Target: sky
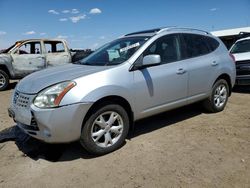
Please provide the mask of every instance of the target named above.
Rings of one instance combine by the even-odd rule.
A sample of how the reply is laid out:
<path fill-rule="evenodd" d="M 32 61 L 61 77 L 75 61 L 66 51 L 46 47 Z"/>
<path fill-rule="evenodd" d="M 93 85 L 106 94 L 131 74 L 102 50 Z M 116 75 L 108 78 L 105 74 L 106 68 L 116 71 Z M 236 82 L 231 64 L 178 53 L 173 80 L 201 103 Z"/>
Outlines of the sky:
<path fill-rule="evenodd" d="M 38 1 L 32 0 L 0 0 L 0 49 L 6 48 L 12 45 L 15 41 L 30 38 L 61 38 L 66 39 L 71 49 L 84 49 L 88 48 L 95 49 L 104 44 L 114 39 L 127 33 L 143 30 L 167 26 L 189 27 L 211 31 L 241 27 L 246 27 L 250 26 L 250 0 L 209 0 L 205 1 L 201 0 L 125 0 L 122 1 L 118 0 L 42 0 Z"/>

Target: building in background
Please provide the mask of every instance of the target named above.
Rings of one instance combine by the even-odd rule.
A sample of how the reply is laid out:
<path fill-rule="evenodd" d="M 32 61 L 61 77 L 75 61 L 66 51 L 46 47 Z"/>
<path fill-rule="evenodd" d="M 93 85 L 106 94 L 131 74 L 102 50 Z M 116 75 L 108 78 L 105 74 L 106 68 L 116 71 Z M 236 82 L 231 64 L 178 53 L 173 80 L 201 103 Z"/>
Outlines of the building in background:
<path fill-rule="evenodd" d="M 239 39 L 242 38 L 249 36 L 250 36 L 250 27 L 241 27 L 243 28 L 238 28 L 223 30 L 210 32 L 214 35 L 220 38 L 224 43 L 228 49 Z"/>

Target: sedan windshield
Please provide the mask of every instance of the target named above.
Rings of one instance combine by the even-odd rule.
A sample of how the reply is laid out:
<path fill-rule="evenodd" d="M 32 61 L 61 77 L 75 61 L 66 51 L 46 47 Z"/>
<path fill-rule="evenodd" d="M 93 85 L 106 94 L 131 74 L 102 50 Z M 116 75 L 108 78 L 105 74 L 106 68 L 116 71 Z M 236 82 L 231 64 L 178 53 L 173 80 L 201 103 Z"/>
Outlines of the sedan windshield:
<path fill-rule="evenodd" d="M 240 41 L 236 43 L 233 47 L 231 51 L 231 53 L 239 53 L 250 52 L 250 40 L 242 40 L 244 41 Z"/>
<path fill-rule="evenodd" d="M 80 64 L 98 66 L 117 65 L 122 63 L 129 59 L 148 39 L 150 37 L 130 37 L 128 38 L 124 38 L 118 39 L 109 43 L 108 43 L 87 57 L 83 59 L 79 62 Z"/>

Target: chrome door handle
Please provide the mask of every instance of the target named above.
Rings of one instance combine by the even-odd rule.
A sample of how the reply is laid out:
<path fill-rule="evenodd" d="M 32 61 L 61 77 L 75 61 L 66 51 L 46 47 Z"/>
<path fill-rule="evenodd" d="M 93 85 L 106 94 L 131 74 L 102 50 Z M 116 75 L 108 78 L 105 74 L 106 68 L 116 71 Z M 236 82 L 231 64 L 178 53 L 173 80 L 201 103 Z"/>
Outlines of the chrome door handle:
<path fill-rule="evenodd" d="M 218 64 L 218 62 L 217 61 L 213 61 L 212 64 L 212 66 L 217 66 Z"/>
<path fill-rule="evenodd" d="M 176 73 L 180 75 L 181 74 L 187 73 L 186 72 L 186 70 L 182 69 L 184 68 L 179 68 Z"/>
<path fill-rule="evenodd" d="M 42 56 L 38 57 L 36 58 L 38 59 L 45 59 L 45 57 L 40 57 Z"/>

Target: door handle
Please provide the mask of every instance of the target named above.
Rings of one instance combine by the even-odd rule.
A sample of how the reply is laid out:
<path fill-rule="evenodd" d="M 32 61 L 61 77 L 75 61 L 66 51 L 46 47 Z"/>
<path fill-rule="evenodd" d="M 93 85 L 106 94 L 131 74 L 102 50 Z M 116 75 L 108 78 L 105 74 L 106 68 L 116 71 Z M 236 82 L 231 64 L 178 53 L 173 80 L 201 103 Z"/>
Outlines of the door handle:
<path fill-rule="evenodd" d="M 184 68 L 179 68 L 176 73 L 180 75 L 186 73 L 186 70 L 182 69 Z"/>
<path fill-rule="evenodd" d="M 212 64 L 212 66 L 217 66 L 218 64 L 218 62 L 217 61 L 213 61 Z"/>
<path fill-rule="evenodd" d="M 45 59 L 45 57 L 40 57 L 42 56 L 38 57 L 36 58 L 38 59 Z"/>

